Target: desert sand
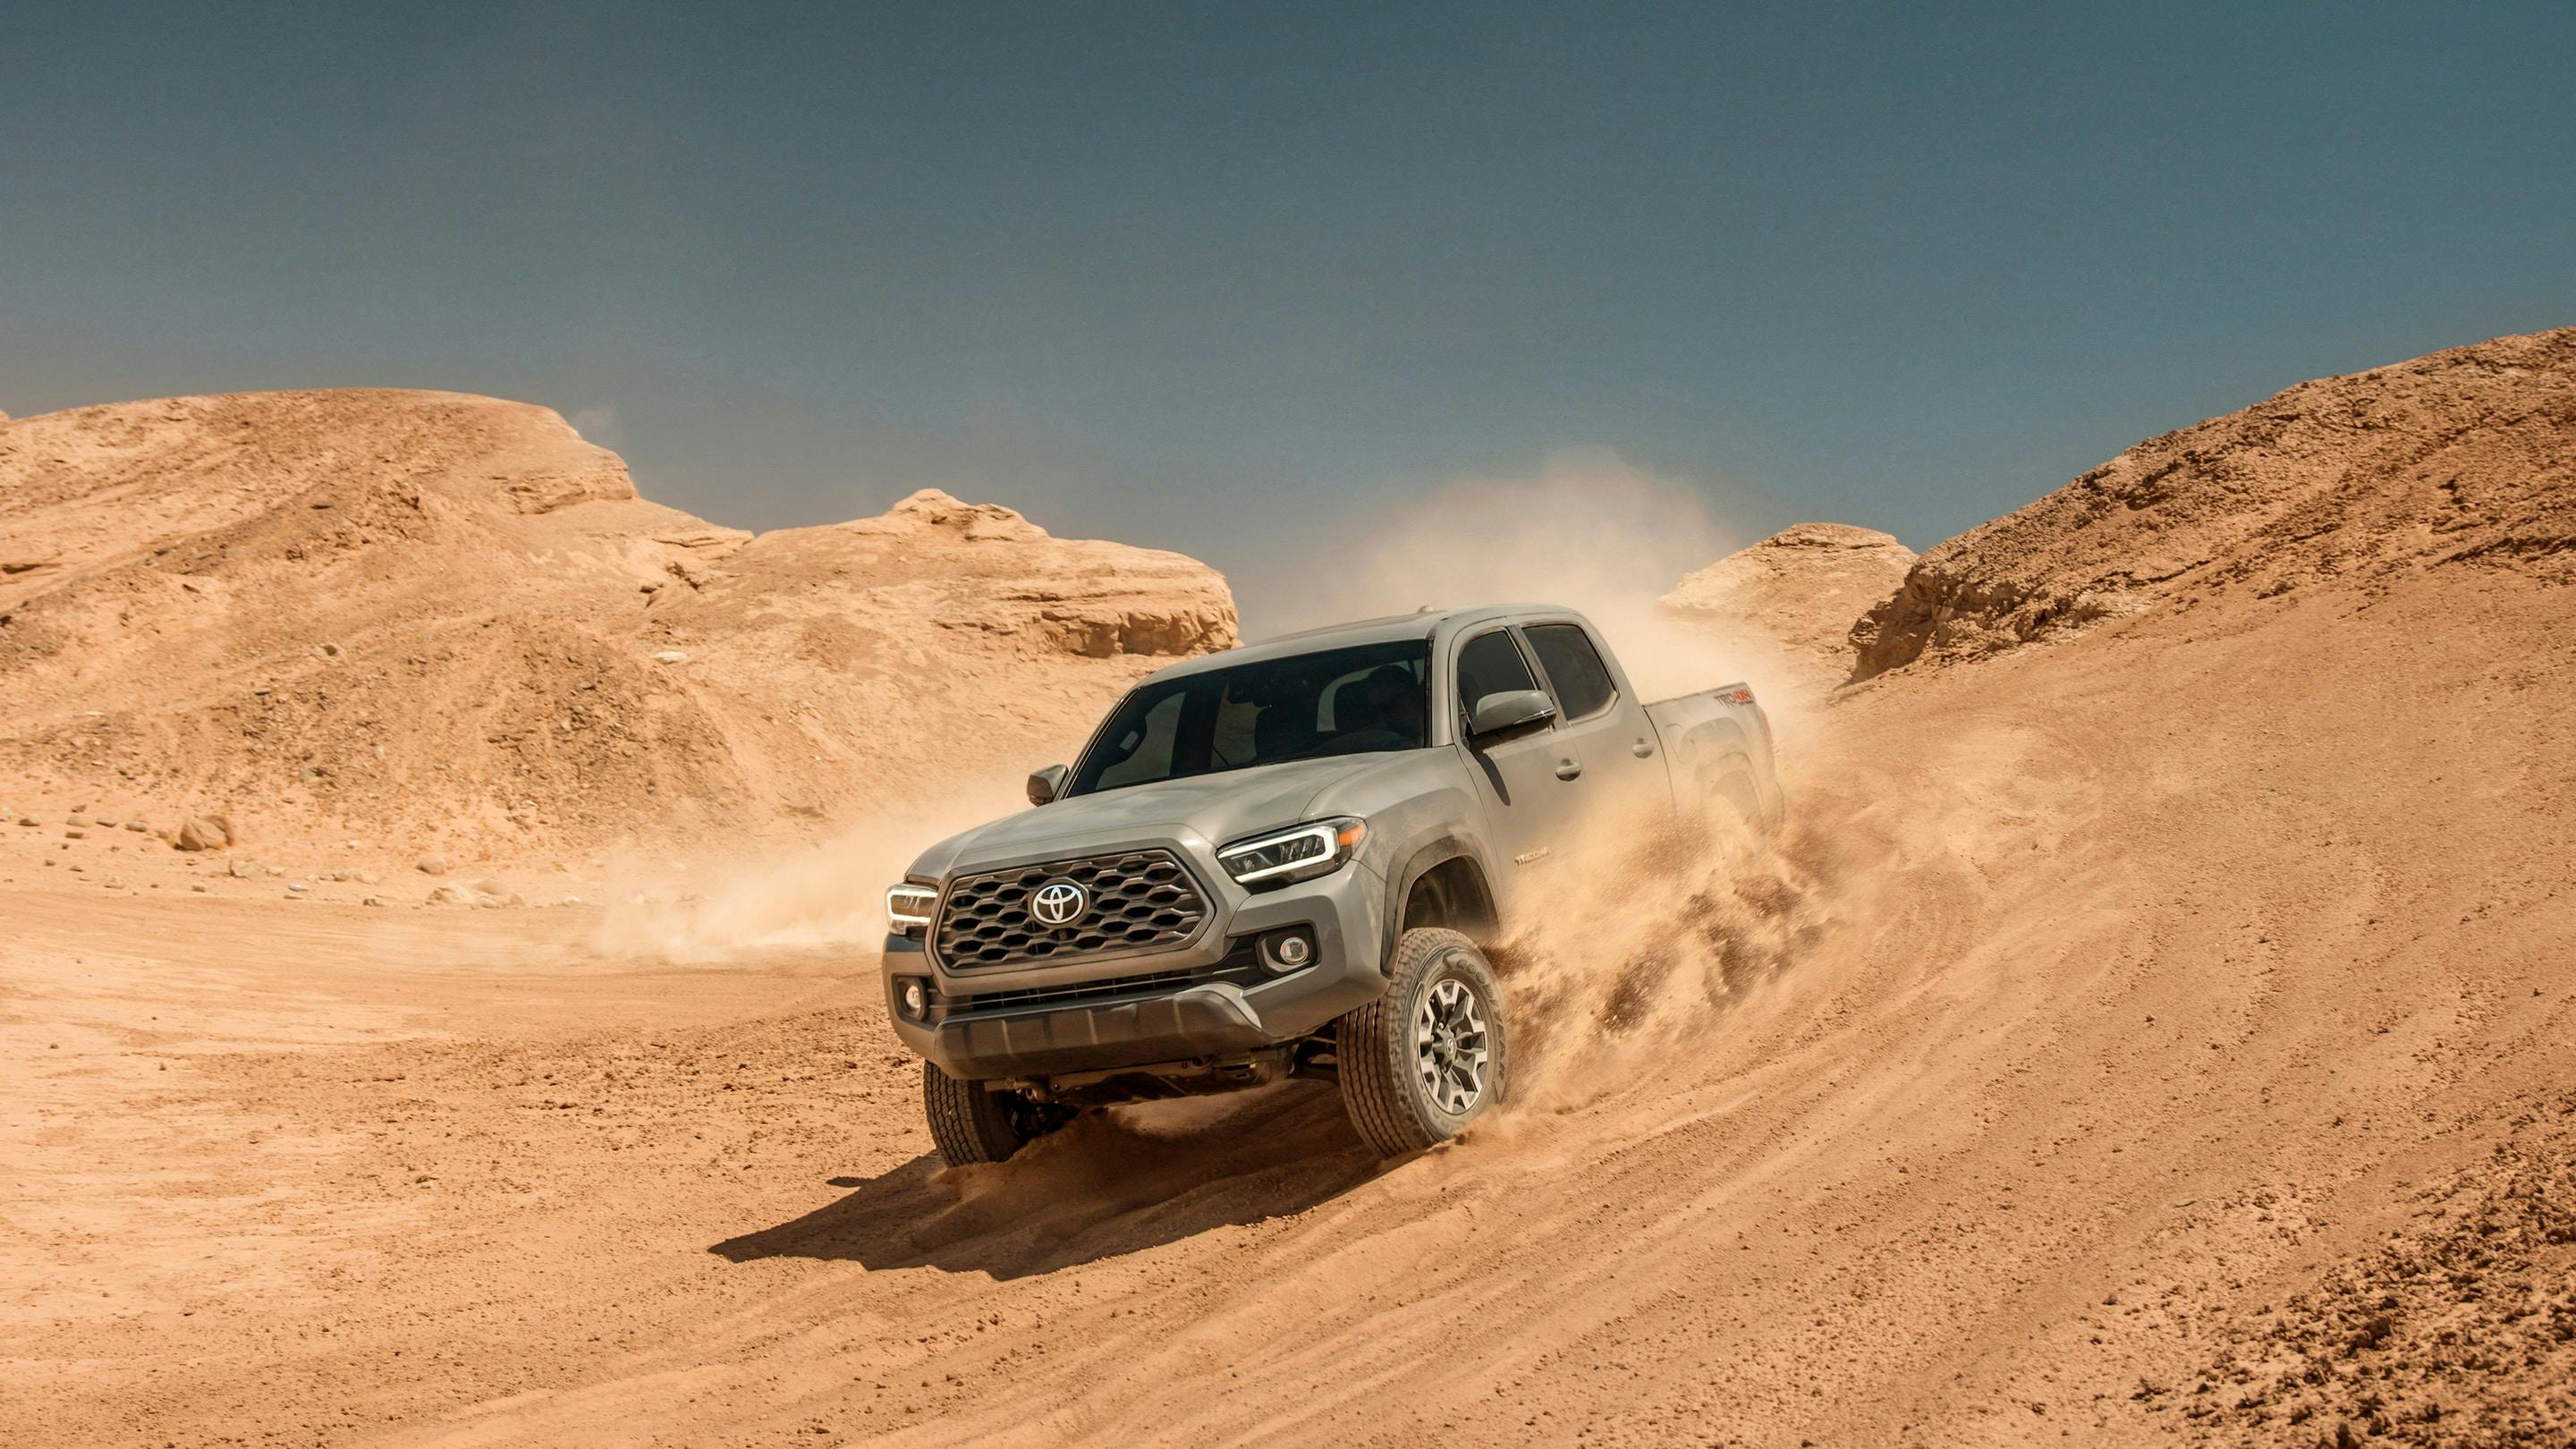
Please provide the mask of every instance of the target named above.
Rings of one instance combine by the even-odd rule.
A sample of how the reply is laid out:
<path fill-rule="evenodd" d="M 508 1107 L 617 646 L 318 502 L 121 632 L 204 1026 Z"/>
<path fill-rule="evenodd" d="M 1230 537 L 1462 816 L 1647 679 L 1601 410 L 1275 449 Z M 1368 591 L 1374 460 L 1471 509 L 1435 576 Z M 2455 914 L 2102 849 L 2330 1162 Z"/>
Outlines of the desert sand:
<path fill-rule="evenodd" d="M 1184 559 L 1047 539 L 1014 514 L 919 498 L 882 520 L 747 539 L 640 501 L 618 465 L 535 408 L 424 394 L 322 394 L 126 405 L 0 425 L 0 797 L 0 919 L 8 929 L 0 1124 L 0 1439 L 61 1444 L 1484 1443 L 1517 1444 L 2570 1443 L 2576 1419 L 2576 330 L 2498 341 L 2312 385 L 2135 448 L 2029 507 L 1907 561 L 1854 529 L 1720 563 L 1666 611 L 1809 657 L 1847 633 L 1846 676 L 1783 735 L 1795 811 L 1776 851 L 1617 861 L 1509 954 L 1515 993 L 1552 1009 L 1535 1090 L 1452 1146 L 1388 1167 L 1368 1160 L 1329 1091 L 1303 1086 L 1089 1118 L 1000 1167 L 940 1172 L 874 991 L 862 854 L 907 854 L 923 821 L 1060 753 L 1125 677 L 1233 634 L 1222 582 Z M 162 834 L 220 812 L 241 843 L 181 852 Z M 477 869 L 490 910 L 424 901 Z M 1542 993 L 1574 973 L 1620 990 Z"/>

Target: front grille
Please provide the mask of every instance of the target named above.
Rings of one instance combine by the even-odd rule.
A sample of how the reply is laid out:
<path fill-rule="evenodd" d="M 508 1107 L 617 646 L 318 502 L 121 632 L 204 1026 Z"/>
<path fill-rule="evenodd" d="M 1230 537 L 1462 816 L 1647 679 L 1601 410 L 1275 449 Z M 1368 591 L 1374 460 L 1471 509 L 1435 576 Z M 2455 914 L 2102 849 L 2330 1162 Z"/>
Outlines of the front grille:
<path fill-rule="evenodd" d="M 950 885 L 931 940 L 941 963 L 956 971 L 1037 963 L 1059 964 L 1111 953 L 1145 952 L 1182 946 L 1197 934 L 1208 913 L 1207 903 L 1188 872 L 1171 852 L 1157 849 L 1032 865 L 960 878 Z M 1031 915 L 1031 898 L 1042 886 L 1062 879 L 1082 887 L 1089 901 L 1081 917 L 1061 927 L 1045 925 Z"/>

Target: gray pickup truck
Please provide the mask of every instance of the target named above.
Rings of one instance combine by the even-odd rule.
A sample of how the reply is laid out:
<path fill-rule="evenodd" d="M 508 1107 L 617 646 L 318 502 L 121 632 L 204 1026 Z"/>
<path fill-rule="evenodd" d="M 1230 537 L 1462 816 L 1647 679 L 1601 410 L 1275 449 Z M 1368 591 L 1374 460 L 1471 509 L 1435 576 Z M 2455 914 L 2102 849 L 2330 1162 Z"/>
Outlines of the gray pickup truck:
<path fill-rule="evenodd" d="M 1743 684 L 1643 704 L 1590 621 L 1565 608 L 1509 605 L 1352 623 L 1192 659 L 1149 675 L 1117 704 L 1070 768 L 1053 765 L 1028 777 L 1032 808 L 933 845 L 888 893 L 883 982 L 895 1034 L 923 1058 L 926 1116 L 948 1163 L 997 1162 L 1094 1105 L 1225 1090 L 1297 1076 L 1336 1080 L 1359 1136 L 1386 1157 L 1444 1141 L 1505 1096 L 1509 1067 L 1504 998 L 1483 948 L 1580 866 L 1581 851 L 1611 847 L 1585 820 L 1631 820 L 1648 811 L 1770 828 L 1782 812 L 1769 721 Z"/>

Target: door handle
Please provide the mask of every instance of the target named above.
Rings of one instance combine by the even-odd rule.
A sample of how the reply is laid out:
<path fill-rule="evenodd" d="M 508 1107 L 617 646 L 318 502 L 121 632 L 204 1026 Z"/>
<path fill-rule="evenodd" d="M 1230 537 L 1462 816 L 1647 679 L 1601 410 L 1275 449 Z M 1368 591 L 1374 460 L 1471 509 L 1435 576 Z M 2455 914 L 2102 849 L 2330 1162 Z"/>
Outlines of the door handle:
<path fill-rule="evenodd" d="M 1636 757 L 1641 759 L 1650 758 L 1654 753 L 1654 746 L 1646 740 L 1641 739 L 1632 744 L 1632 752 Z"/>
<path fill-rule="evenodd" d="M 1570 758 L 1559 762 L 1555 769 L 1556 778 L 1569 781 L 1576 779 L 1582 772 L 1581 764 Z"/>

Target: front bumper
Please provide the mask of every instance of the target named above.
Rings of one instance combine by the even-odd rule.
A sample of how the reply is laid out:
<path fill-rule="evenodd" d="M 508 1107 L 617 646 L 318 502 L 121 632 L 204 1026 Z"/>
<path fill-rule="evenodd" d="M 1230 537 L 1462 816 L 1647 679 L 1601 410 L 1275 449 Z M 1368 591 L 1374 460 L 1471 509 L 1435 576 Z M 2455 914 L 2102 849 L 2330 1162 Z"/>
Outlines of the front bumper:
<path fill-rule="evenodd" d="M 1213 870 L 1207 856 L 1193 849 L 1184 855 L 1210 898 L 1210 920 L 1200 937 L 1181 949 L 1088 959 L 1076 965 L 949 971 L 915 937 L 889 935 L 882 983 L 893 1030 L 907 1046 L 961 1080 L 1028 1078 L 1227 1057 L 1302 1038 L 1384 992 L 1383 880 L 1359 861 L 1319 879 L 1253 894 Z M 1316 947 L 1312 964 L 1282 975 L 1264 970 L 1250 945 L 1256 937 L 1294 925 L 1311 930 Z M 934 999 L 926 1020 L 906 1016 L 898 996 L 906 978 L 925 981 Z"/>

